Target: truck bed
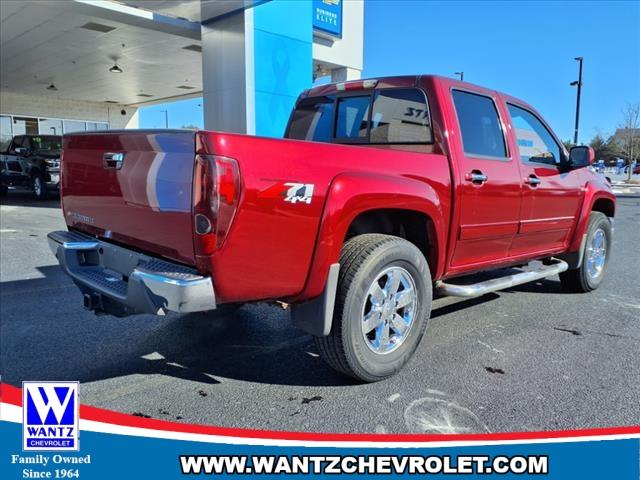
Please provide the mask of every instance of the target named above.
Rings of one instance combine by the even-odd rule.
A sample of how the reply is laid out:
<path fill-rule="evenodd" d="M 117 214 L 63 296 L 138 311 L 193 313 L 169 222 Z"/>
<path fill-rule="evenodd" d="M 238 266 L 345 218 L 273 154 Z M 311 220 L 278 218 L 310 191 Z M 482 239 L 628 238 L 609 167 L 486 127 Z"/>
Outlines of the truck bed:
<path fill-rule="evenodd" d="M 380 194 L 388 198 L 387 204 L 396 208 L 404 206 L 402 196 L 394 197 L 394 182 L 412 183 L 419 189 L 438 189 L 443 215 L 448 215 L 451 191 L 448 158 L 443 155 L 385 147 L 363 147 L 202 131 L 142 131 L 129 130 L 66 135 L 64 141 L 62 200 L 67 225 L 71 228 L 152 255 L 196 267 L 200 273 L 212 276 L 218 299 L 223 302 L 294 298 L 302 293 L 307 283 L 321 223 L 332 212 L 324 210 L 327 195 L 340 195 L 340 189 L 349 189 L 349 201 L 365 201 L 370 196 L 380 201 Z M 195 155 L 211 155 L 234 159 L 239 166 L 240 196 L 230 229 L 223 244 L 205 255 L 198 254 L 194 245 L 198 238 L 194 231 L 193 190 Z M 106 164 L 105 154 L 124 153 L 121 168 Z M 291 189 L 313 193 L 307 200 L 288 198 Z M 343 222 L 349 222 L 349 207 L 347 203 Z M 316 248 L 327 247 L 325 239 Z"/>

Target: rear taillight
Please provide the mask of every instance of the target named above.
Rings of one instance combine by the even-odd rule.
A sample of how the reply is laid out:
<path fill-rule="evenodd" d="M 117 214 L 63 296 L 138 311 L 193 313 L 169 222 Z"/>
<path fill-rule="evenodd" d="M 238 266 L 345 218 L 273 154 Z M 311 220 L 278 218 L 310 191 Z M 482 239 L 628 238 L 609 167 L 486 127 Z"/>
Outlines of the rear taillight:
<path fill-rule="evenodd" d="M 209 256 L 222 246 L 230 229 L 239 202 L 241 189 L 239 169 L 237 161 L 228 157 L 197 155 L 195 161 L 193 197 L 195 241 L 195 253 L 199 256 Z"/>

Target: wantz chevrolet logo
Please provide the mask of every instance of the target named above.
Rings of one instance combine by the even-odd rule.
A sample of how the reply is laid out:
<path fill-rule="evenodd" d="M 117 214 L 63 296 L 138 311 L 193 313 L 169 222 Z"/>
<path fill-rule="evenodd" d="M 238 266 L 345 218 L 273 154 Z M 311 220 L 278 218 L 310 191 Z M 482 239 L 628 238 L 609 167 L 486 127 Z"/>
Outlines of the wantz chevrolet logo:
<path fill-rule="evenodd" d="M 79 427 L 78 382 L 23 382 L 23 450 L 73 451 L 79 449 Z"/>

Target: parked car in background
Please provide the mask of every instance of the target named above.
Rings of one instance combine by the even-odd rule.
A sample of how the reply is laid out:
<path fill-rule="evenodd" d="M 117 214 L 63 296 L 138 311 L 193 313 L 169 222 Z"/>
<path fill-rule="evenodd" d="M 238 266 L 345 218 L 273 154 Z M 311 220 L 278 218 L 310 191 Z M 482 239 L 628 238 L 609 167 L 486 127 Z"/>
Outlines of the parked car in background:
<path fill-rule="evenodd" d="M 608 176 L 605 173 L 605 169 L 598 166 L 594 164 L 587 167 L 589 170 L 596 174 L 601 175 L 604 177 L 609 184 L 612 184 L 612 179 Z"/>
<path fill-rule="evenodd" d="M 60 161 L 62 145 L 62 137 L 54 135 L 18 135 L 13 138 L 5 152 L 0 153 L 0 195 L 5 195 L 10 187 L 25 187 L 31 189 L 36 199 L 41 200 L 46 199 L 51 191 L 57 191 L 60 183 Z"/>
<path fill-rule="evenodd" d="M 534 108 L 516 98 L 464 82 L 435 76 L 406 76 L 322 85 L 304 92 L 298 99 L 283 140 L 211 131 L 131 130 L 77 133 L 64 136 L 62 205 L 68 230 L 49 233 L 49 243 L 60 264 L 83 293 L 84 307 L 97 313 L 119 316 L 147 313 L 210 311 L 222 305 L 277 300 L 291 305 L 292 324 L 314 335 L 321 357 L 336 370 L 364 381 L 377 381 L 395 374 L 415 352 L 429 319 L 433 294 L 469 298 L 558 274 L 565 290 L 584 293 L 598 288 L 604 277 L 612 245 L 615 197 L 604 177 L 585 168 L 594 163 L 594 150 L 583 145 L 567 150 Z M 498 277 L 470 284 L 457 278 L 484 270 L 520 267 L 541 260 L 516 274 L 512 269 L 496 273 Z"/>

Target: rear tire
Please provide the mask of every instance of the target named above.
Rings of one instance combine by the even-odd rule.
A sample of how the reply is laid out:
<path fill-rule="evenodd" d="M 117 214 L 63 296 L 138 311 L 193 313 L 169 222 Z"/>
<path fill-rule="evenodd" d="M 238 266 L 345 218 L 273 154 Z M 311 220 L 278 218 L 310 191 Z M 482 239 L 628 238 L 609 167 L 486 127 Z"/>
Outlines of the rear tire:
<path fill-rule="evenodd" d="M 48 195 L 48 188 L 44 178 L 41 173 L 36 173 L 32 178 L 31 185 L 34 196 L 36 200 L 43 200 L 47 199 Z"/>
<path fill-rule="evenodd" d="M 560 274 L 560 278 L 562 287 L 565 292 L 574 293 L 585 293 L 595 290 L 601 283 L 605 274 L 609 259 L 612 241 L 611 223 L 606 215 L 600 212 L 592 212 L 589 217 L 587 229 L 587 234 L 582 261 L 579 267 L 575 269 L 569 270 Z"/>
<path fill-rule="evenodd" d="M 7 195 L 8 191 L 8 186 L 6 185 L 0 184 L 0 197 L 3 197 Z"/>
<path fill-rule="evenodd" d="M 423 255 L 416 246 L 399 237 L 377 234 L 364 234 L 350 239 L 343 247 L 340 260 L 340 269 L 332 327 L 329 335 L 325 337 L 315 337 L 315 342 L 324 361 L 334 369 L 362 381 L 373 382 L 388 378 L 400 370 L 409 360 L 418 346 L 426 328 L 432 302 L 432 282 L 428 265 Z"/>

